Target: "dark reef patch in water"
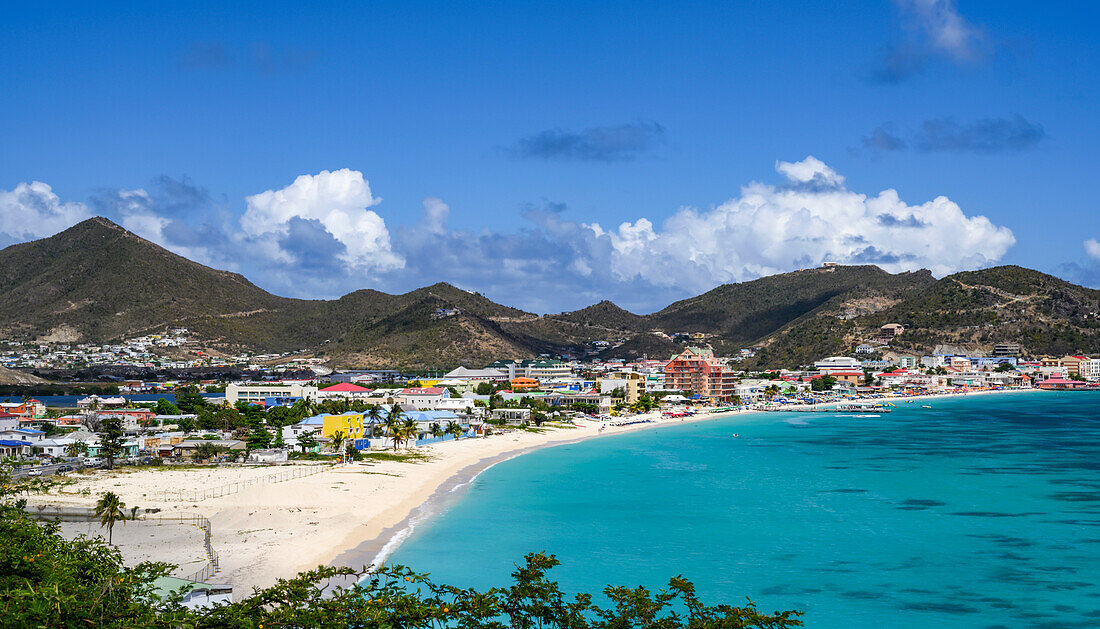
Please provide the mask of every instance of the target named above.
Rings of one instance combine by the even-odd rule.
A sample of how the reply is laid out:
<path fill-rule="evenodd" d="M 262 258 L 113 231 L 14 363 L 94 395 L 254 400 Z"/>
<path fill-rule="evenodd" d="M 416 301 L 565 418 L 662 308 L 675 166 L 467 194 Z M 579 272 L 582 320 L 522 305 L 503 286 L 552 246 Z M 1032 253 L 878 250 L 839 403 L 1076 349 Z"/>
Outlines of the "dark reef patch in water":
<path fill-rule="evenodd" d="M 938 602 L 907 602 L 901 604 L 900 608 L 906 610 L 935 612 L 951 614 L 970 614 L 979 613 L 980 610 L 971 606 L 958 603 Z"/>

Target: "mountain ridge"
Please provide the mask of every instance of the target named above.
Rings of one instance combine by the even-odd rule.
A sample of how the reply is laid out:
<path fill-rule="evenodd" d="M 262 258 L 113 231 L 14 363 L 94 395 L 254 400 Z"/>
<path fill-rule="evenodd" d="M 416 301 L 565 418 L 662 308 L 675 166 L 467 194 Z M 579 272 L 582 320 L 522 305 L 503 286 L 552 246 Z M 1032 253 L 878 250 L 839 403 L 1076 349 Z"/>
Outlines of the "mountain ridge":
<path fill-rule="evenodd" d="M 922 351 L 935 342 L 991 343 L 1017 334 L 1032 351 L 1100 351 L 1100 291 L 1077 286 L 1053 276 L 1011 265 L 958 273 L 936 280 L 928 270 L 891 274 L 873 265 L 814 268 L 723 285 L 641 316 L 605 300 L 572 312 L 540 315 L 494 302 L 482 295 L 442 282 L 394 295 L 366 287 L 331 300 L 304 300 L 273 295 L 239 274 L 204 266 L 148 241 L 103 218 L 96 216 L 48 238 L 12 245 L 0 251 L 0 333 L 12 338 L 102 343 L 173 327 L 187 327 L 208 347 L 226 352 L 241 349 L 270 352 L 310 350 L 340 366 L 446 367 L 461 364 L 479 366 L 496 359 L 567 353 L 578 355 L 598 349 L 604 357 L 662 356 L 682 349 L 684 338 L 730 355 L 745 347 L 761 348 L 749 366 L 797 366 L 825 354 L 846 352 L 886 322 L 900 322 L 909 328 L 894 344 L 898 350 Z"/>

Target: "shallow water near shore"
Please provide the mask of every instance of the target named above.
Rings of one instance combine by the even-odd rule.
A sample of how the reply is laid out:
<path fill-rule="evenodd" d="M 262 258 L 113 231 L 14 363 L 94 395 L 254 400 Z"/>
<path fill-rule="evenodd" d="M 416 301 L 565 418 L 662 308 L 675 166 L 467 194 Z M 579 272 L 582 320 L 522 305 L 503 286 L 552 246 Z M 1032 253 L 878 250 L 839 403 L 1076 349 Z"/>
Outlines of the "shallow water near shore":
<path fill-rule="evenodd" d="M 835 629 L 853 627 L 1100 627 L 1100 394 L 1035 392 L 898 403 L 894 412 L 873 417 L 828 413 L 754 414 L 656 429 L 540 450 L 500 463 L 476 477 L 463 496 L 416 529 L 388 561 L 431 573 L 437 581 L 472 587 L 502 586 L 525 553 L 546 550 L 563 561 L 551 574 L 566 591 L 598 591 L 608 583 L 660 588 L 679 573 L 693 580 L 705 602 L 741 604 L 748 595 L 764 610 L 802 609 L 807 627 Z"/>

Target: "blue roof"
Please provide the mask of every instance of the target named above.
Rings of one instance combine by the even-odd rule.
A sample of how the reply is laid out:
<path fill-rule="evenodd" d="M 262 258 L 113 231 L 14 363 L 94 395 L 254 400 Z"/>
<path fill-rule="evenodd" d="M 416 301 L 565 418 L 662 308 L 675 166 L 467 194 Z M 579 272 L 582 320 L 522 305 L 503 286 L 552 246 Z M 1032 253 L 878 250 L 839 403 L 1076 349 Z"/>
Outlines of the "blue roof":
<path fill-rule="evenodd" d="M 418 411 L 407 414 L 409 418 L 419 422 L 446 420 L 453 420 L 458 419 L 458 415 L 450 411 L 432 410 L 427 411 Z"/>
<path fill-rule="evenodd" d="M 45 432 L 40 430 L 34 429 L 27 429 L 16 429 L 11 432 L 14 432 L 31 435 L 41 434 L 45 435 Z"/>
<path fill-rule="evenodd" d="M 32 445 L 29 442 L 13 440 L 0 440 L 0 447 L 24 447 Z"/>

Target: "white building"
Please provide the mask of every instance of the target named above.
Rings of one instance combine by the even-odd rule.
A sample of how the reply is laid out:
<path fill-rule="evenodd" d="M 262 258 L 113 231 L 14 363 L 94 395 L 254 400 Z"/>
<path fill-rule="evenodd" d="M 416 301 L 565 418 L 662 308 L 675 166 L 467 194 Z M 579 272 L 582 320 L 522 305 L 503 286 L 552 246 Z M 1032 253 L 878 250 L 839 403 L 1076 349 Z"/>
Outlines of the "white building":
<path fill-rule="evenodd" d="M 446 389 L 439 387 L 422 387 L 418 388 L 407 388 L 400 391 L 399 395 L 403 404 L 408 404 L 413 406 L 419 410 L 434 410 L 442 400 L 449 397 L 449 393 Z"/>
<path fill-rule="evenodd" d="M 815 362 L 814 366 L 816 370 L 827 374 L 839 371 L 861 371 L 862 367 L 860 361 L 854 358 L 841 356 L 834 356 Z"/>
<path fill-rule="evenodd" d="M 317 398 L 318 391 L 317 387 L 298 383 L 232 383 L 226 386 L 226 400 L 230 405 L 234 405 L 239 401 L 244 401 L 253 404 L 262 404 L 269 398 L 299 398 L 309 400 L 313 400 Z"/>
<path fill-rule="evenodd" d="M 44 439 L 34 443 L 33 447 L 35 451 L 41 452 L 53 457 L 61 457 L 66 456 L 66 448 L 77 441 L 70 438 L 59 438 L 57 439 Z"/>
<path fill-rule="evenodd" d="M 450 379 L 470 381 L 503 381 L 508 379 L 508 374 L 500 370 L 494 369 L 469 369 L 465 367 L 460 367 L 445 374 L 445 379 Z"/>

